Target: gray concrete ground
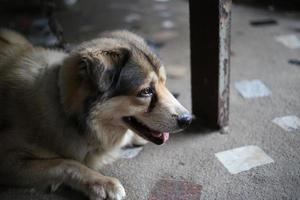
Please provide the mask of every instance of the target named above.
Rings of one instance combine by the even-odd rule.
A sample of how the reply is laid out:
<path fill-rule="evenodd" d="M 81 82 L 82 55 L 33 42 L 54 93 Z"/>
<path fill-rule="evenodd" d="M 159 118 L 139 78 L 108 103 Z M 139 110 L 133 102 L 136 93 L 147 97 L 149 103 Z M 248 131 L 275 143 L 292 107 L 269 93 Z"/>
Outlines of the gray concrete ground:
<path fill-rule="evenodd" d="M 292 50 L 275 41 L 274 36 L 288 33 L 297 34 L 293 29 L 300 28 L 300 21 L 297 15 L 262 10 L 241 6 L 233 6 L 232 34 L 230 128 L 229 134 L 221 134 L 217 132 L 201 133 L 184 133 L 172 135 L 169 142 L 163 146 L 147 145 L 143 151 L 135 158 L 129 160 L 123 159 L 104 169 L 105 174 L 119 178 L 126 188 L 128 200 L 146 200 L 155 184 L 160 179 L 184 180 L 203 185 L 201 199 L 217 199 L 232 200 L 247 199 L 251 200 L 264 199 L 300 199 L 300 131 L 293 133 L 286 132 L 271 122 L 273 118 L 288 115 L 296 115 L 300 118 L 300 66 L 288 65 L 287 60 L 291 58 L 300 58 L 300 50 Z M 73 42 L 84 40 L 95 36 L 104 30 L 110 29 L 134 27 L 136 31 L 151 39 L 155 33 L 162 31 L 160 23 L 163 19 L 155 9 L 164 9 L 171 13 L 175 26 L 171 31 L 175 31 L 177 36 L 168 40 L 162 48 L 159 53 L 166 66 L 171 73 L 186 73 L 176 78 L 169 79 L 168 84 L 172 91 L 180 93 L 179 100 L 190 108 L 188 17 L 188 6 L 186 1 L 176 0 L 164 3 L 158 3 L 154 1 L 132 1 L 130 5 L 125 1 L 98 1 L 94 0 L 92 4 L 83 6 L 84 10 L 80 10 L 78 5 L 71 11 L 59 14 L 64 26 L 69 27 L 66 31 L 66 38 Z M 216 158 L 214 153 L 246 145 L 257 145 L 267 153 L 276 162 L 234 175 L 230 174 Z M 28 190 L 4 188 L 0 193 L 0 199 L 46 199 L 50 200 L 75 199 L 82 199 L 81 195 L 71 191 L 52 194 L 45 194 Z M 234 82 L 247 79 L 261 79 L 272 92 L 272 96 L 248 100 L 243 99 L 234 88 Z M 276 26 L 254 27 L 249 25 L 249 19 L 274 18 L 280 23 Z M 123 18 L 132 11 L 141 14 L 141 21 L 132 25 L 124 24 Z M 105 7 L 101 7 L 101 2 L 106 2 Z"/>

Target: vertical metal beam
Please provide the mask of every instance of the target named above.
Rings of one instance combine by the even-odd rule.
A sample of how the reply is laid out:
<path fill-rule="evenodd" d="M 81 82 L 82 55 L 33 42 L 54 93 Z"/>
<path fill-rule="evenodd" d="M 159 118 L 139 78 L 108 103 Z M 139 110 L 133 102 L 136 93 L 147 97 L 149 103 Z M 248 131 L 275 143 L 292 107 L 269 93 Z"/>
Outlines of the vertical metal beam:
<path fill-rule="evenodd" d="M 193 123 L 194 128 L 203 126 L 216 129 L 228 127 L 229 115 L 229 82 L 230 34 L 231 0 L 206 0 L 201 2 L 190 0 L 190 32 L 191 54 L 191 72 L 192 94 L 192 110 L 196 118 L 195 123 Z"/>

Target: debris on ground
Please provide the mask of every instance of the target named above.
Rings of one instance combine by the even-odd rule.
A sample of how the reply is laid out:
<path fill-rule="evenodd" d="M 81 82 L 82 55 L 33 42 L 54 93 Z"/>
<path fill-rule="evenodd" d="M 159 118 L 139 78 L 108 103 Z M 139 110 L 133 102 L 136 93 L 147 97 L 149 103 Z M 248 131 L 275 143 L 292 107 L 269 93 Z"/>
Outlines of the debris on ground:
<path fill-rule="evenodd" d="M 249 170 L 255 167 L 267 164 L 274 162 L 274 160 L 267 155 L 264 151 L 257 146 L 249 145 L 251 146 L 246 146 L 230 150 L 217 153 L 215 155 L 217 158 L 223 165 L 231 174 L 236 174 L 245 171 Z"/>
<path fill-rule="evenodd" d="M 250 21 L 250 25 L 257 27 L 268 26 L 273 25 L 277 25 L 278 23 L 276 20 L 272 19 L 261 19 L 259 20 L 254 20 Z"/>
<path fill-rule="evenodd" d="M 134 29 L 136 30 L 141 28 L 141 20 L 142 18 L 140 14 L 136 13 L 130 13 L 132 14 L 127 14 L 129 15 L 125 16 L 124 21 L 125 22 L 130 26 L 128 27 L 126 27 L 130 29 Z"/>
<path fill-rule="evenodd" d="M 300 40 L 297 36 L 292 34 L 287 34 L 289 35 L 283 35 L 275 37 L 276 41 L 280 42 L 281 43 L 287 47 L 289 47 L 291 49 L 296 49 L 300 48 Z"/>
<path fill-rule="evenodd" d="M 189 200 L 198 200 L 201 198 L 201 194 L 202 186 L 198 184 L 192 183 L 187 181 L 179 180 L 170 180 L 162 179 L 157 182 L 154 187 L 152 191 L 148 200 L 184 200 L 188 199 Z"/>
<path fill-rule="evenodd" d="M 166 29 L 170 29 L 174 28 L 175 25 L 173 21 L 169 20 L 164 20 L 163 22 L 162 20 L 161 26 Z"/>
<path fill-rule="evenodd" d="M 124 21 L 127 23 L 133 23 L 141 20 L 141 16 L 139 14 L 135 13 L 132 13 L 130 14 L 126 16 L 125 15 Z"/>
<path fill-rule="evenodd" d="M 177 99 L 179 98 L 180 94 L 176 92 L 171 92 L 173 96 Z"/>
<path fill-rule="evenodd" d="M 300 60 L 298 59 L 291 59 L 287 61 L 289 62 L 287 63 L 294 65 L 300 66 Z"/>
<path fill-rule="evenodd" d="M 235 87 L 243 98 L 250 98 L 263 97 L 271 95 L 271 91 L 267 88 L 263 82 L 259 80 L 242 80 L 244 81 L 239 81 L 235 83 Z"/>
<path fill-rule="evenodd" d="M 181 161 L 180 160 L 179 165 L 184 166 L 185 166 L 185 163 Z"/>
<path fill-rule="evenodd" d="M 137 156 L 143 149 L 143 147 L 134 147 L 130 148 L 126 148 L 122 149 L 121 156 L 121 158 L 127 159 L 131 159 Z"/>
<path fill-rule="evenodd" d="M 278 117 L 272 120 L 272 122 L 276 124 L 286 131 L 291 132 L 298 130 L 300 130 L 300 119 L 296 116 L 291 115 L 291 116 Z"/>
<path fill-rule="evenodd" d="M 182 66 L 173 66 L 169 67 L 166 67 L 166 70 L 168 78 L 173 79 L 177 79 L 185 77 L 187 73 L 187 68 Z"/>

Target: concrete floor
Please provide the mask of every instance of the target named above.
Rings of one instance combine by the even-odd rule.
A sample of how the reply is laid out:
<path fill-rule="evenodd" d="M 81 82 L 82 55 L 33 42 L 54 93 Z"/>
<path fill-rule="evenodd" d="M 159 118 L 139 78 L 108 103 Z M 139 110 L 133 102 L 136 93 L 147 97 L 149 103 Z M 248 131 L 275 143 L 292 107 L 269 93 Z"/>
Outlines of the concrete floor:
<path fill-rule="evenodd" d="M 300 27 L 299 15 L 280 13 L 241 6 L 234 6 L 232 20 L 232 38 L 230 116 L 230 129 L 229 134 L 221 134 L 217 132 L 205 133 L 184 133 L 172 135 L 169 142 L 162 146 L 148 145 L 136 158 L 119 160 L 114 165 L 105 167 L 104 174 L 119 178 L 125 187 L 128 200 L 147 200 L 156 182 L 161 179 L 183 180 L 203 185 L 201 199 L 217 199 L 232 200 L 247 199 L 251 200 L 262 199 L 300 199 L 300 131 L 295 134 L 286 132 L 271 122 L 273 118 L 288 115 L 296 115 L 300 118 L 300 67 L 289 65 L 286 61 L 291 58 L 299 58 L 300 50 L 291 50 L 274 40 L 274 36 L 289 33 L 298 34 L 292 30 Z M 155 9 L 159 8 L 158 4 L 163 4 L 168 12 L 172 14 L 175 25 L 173 30 L 178 33 L 176 37 L 167 41 L 159 53 L 169 71 L 173 72 L 179 68 L 187 74 L 179 78 L 167 80 L 171 90 L 180 93 L 179 100 L 188 107 L 190 107 L 188 23 L 188 6 L 186 1 L 176 0 L 165 3 L 158 3 L 154 1 L 136 1 L 128 6 L 125 1 L 101 1 L 107 2 L 106 6 L 99 11 L 97 5 L 100 1 L 94 1 L 93 6 L 86 6 L 87 10 L 83 11 L 75 8 L 69 12 L 60 14 L 63 24 L 70 27 L 66 32 L 66 37 L 72 42 L 77 42 L 95 36 L 105 29 L 128 28 L 132 26 L 123 22 L 124 16 L 133 11 L 142 14 L 141 22 L 134 25 L 137 32 L 143 33 L 146 37 L 151 38 L 153 34 L 162 30 L 160 24 L 163 19 Z M 214 153 L 246 145 L 257 145 L 267 153 L 276 162 L 265 165 L 234 175 L 230 174 L 216 158 Z M 45 194 L 29 190 L 4 188 L 0 193 L 0 199 L 45 199 L 49 200 L 78 199 L 84 199 L 81 195 L 72 191 L 62 191 L 52 194 Z M 272 96 L 248 100 L 243 99 L 234 88 L 234 82 L 247 79 L 261 79 L 272 92 Z M 253 27 L 248 24 L 250 19 L 274 18 L 280 23 L 276 26 Z M 82 15 L 95 12 L 99 14 L 91 20 L 85 17 L 83 21 Z M 78 16 L 75 24 L 70 24 L 69 19 Z M 113 24 L 103 21 L 104 17 L 112 20 Z M 84 29 L 77 28 L 85 25 Z M 118 11 L 118 15 L 111 10 Z"/>

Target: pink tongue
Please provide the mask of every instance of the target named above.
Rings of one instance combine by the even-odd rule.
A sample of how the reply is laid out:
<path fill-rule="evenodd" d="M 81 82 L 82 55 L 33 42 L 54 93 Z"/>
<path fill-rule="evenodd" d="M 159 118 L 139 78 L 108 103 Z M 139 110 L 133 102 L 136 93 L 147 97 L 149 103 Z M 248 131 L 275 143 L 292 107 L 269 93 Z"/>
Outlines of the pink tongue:
<path fill-rule="evenodd" d="M 163 140 L 163 144 L 164 143 L 169 139 L 169 133 L 167 132 L 162 133 L 162 136 L 161 136 Z"/>

